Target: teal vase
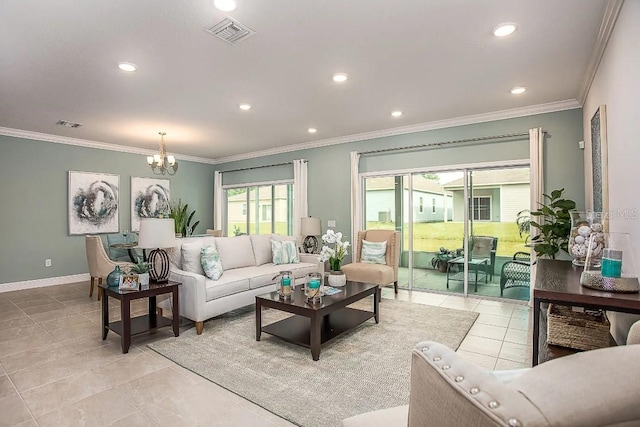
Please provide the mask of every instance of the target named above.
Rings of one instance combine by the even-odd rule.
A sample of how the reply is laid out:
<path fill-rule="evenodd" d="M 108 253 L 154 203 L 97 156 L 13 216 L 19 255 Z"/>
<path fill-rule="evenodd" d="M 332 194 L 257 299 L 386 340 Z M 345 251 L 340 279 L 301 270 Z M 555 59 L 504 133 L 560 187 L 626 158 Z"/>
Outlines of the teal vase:
<path fill-rule="evenodd" d="M 120 279 L 123 274 L 119 266 L 117 265 L 113 271 L 107 276 L 107 280 L 106 280 L 108 288 L 109 287 L 118 287 L 119 285 Z"/>

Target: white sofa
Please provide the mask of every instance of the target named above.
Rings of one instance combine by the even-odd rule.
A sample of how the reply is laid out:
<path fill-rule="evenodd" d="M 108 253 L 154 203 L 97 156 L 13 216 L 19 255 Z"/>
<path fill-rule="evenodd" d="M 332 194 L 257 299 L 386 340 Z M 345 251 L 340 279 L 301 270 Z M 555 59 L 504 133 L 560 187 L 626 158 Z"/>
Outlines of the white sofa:
<path fill-rule="evenodd" d="M 198 336 L 202 333 L 205 320 L 238 308 L 255 303 L 255 296 L 275 290 L 274 278 L 281 271 L 293 271 L 296 284 L 302 284 L 308 273 L 320 271 L 321 265 L 317 255 L 299 254 L 300 263 L 276 265 L 272 264 L 271 240 L 294 240 L 293 237 L 277 235 L 244 235 L 235 237 L 218 237 L 208 236 L 177 239 L 175 246 L 167 250 L 171 263 L 170 280 L 182 283 L 179 293 L 180 315 L 194 321 Z M 200 261 L 200 248 L 214 241 L 219 253 L 224 271 L 219 280 L 214 281 L 205 276 Z M 162 302 L 159 307 L 169 309 L 171 305 L 167 302 Z"/>

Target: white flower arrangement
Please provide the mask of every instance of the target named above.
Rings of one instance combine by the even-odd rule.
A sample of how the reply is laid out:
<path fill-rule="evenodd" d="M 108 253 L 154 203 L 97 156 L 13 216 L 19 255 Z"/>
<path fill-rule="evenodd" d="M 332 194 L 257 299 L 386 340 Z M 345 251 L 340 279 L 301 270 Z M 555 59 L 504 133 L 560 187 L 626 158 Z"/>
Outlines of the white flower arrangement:
<path fill-rule="evenodd" d="M 342 241 L 342 233 L 329 229 L 322 237 L 323 243 L 326 245 L 323 245 L 320 255 L 320 260 L 324 262 L 329 261 L 331 270 L 335 271 L 339 271 L 343 259 L 348 253 L 348 249 L 351 244 L 347 241 Z M 329 245 L 333 245 L 333 247 L 327 246 Z"/>

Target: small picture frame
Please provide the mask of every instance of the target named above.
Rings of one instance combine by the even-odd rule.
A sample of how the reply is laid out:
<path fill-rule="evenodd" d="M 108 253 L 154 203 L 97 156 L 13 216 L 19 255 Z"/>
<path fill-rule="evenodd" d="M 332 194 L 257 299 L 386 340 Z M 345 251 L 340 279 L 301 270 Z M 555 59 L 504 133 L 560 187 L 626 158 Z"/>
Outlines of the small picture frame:
<path fill-rule="evenodd" d="M 130 274 L 128 275 L 121 275 L 119 283 L 119 290 L 137 290 L 139 287 L 139 278 L 137 274 Z"/>

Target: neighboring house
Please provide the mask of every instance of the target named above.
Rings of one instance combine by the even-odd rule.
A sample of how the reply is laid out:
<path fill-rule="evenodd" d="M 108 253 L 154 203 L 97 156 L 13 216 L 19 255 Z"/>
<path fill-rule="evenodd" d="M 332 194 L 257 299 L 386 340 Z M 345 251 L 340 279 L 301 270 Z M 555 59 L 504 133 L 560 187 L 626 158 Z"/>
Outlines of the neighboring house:
<path fill-rule="evenodd" d="M 416 174 L 413 178 L 413 222 L 435 222 L 450 221 L 452 217 L 452 194 L 447 192 L 435 181 Z M 365 195 L 366 199 L 365 216 L 367 222 L 394 222 L 396 215 L 396 193 L 395 176 L 370 178 L 365 180 Z M 403 206 L 403 221 L 408 222 L 409 192 L 407 180 L 403 178 L 403 192 L 402 196 Z"/>
<path fill-rule="evenodd" d="M 508 222 L 516 222 L 517 213 L 530 207 L 530 180 L 529 167 L 525 168 L 518 168 L 494 170 L 482 170 L 473 172 L 472 180 L 473 196 L 473 219 L 477 221 Z M 463 221 L 464 211 L 464 196 L 463 177 L 443 185 L 444 189 L 453 194 L 453 221 Z"/>

